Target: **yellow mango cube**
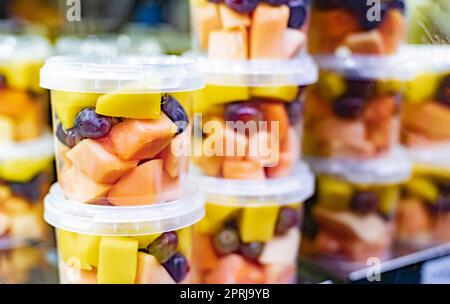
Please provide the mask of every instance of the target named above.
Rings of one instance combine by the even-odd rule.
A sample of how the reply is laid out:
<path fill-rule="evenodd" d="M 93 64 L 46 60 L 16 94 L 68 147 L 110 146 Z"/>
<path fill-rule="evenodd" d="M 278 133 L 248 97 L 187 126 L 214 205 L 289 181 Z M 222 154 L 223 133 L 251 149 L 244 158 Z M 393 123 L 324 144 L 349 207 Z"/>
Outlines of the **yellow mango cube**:
<path fill-rule="evenodd" d="M 212 85 L 207 85 L 205 88 L 197 93 L 197 97 L 194 103 L 194 112 L 205 112 L 212 107 L 211 106 L 246 100 L 250 98 L 249 89 L 250 88 L 246 87 L 222 86 Z"/>
<path fill-rule="evenodd" d="M 240 237 L 242 241 L 246 243 L 255 241 L 262 242 L 266 242 L 272 239 L 274 233 L 279 211 L 279 206 L 273 205 L 267 206 L 257 206 L 245 207 L 241 215 L 239 223 L 239 227 Z"/>
<path fill-rule="evenodd" d="M 178 251 L 185 256 L 189 258 L 191 256 L 192 248 L 192 234 L 193 232 L 191 227 L 188 227 L 181 229 L 176 232 L 178 237 Z"/>
<path fill-rule="evenodd" d="M 17 182 L 27 182 L 31 180 L 34 176 L 50 167 L 52 163 L 52 158 L 43 158 L 41 159 L 14 159 L 2 161 L 0 164 L 0 178 L 10 181 Z"/>
<path fill-rule="evenodd" d="M 75 268 L 85 270 L 91 270 L 92 266 L 89 263 L 83 250 L 80 248 L 78 238 L 79 234 L 59 229 L 57 230 L 58 248 L 58 252 L 60 259 L 64 261 L 68 265 Z"/>
<path fill-rule="evenodd" d="M 254 87 L 250 88 L 250 94 L 252 97 L 267 98 L 272 98 L 281 100 L 289 102 L 294 101 L 298 94 L 298 90 L 299 90 L 297 86 L 277 86 L 273 87 Z"/>
<path fill-rule="evenodd" d="M 78 234 L 78 244 L 80 255 L 91 265 L 95 267 L 99 266 L 98 265 L 99 247 L 100 238 L 99 236 L 91 235 Z"/>
<path fill-rule="evenodd" d="M 138 94 L 130 93 L 126 94 L 122 93 L 113 93 L 109 94 L 105 94 L 98 98 L 96 109 L 97 114 L 116 117 L 121 117 L 137 119 L 159 119 L 161 112 L 161 94 Z"/>
<path fill-rule="evenodd" d="M 148 248 L 146 247 L 150 244 L 157 238 L 162 234 L 158 233 L 156 234 L 145 235 L 137 236 L 132 236 L 133 239 L 138 240 L 139 245 L 139 249 Z"/>

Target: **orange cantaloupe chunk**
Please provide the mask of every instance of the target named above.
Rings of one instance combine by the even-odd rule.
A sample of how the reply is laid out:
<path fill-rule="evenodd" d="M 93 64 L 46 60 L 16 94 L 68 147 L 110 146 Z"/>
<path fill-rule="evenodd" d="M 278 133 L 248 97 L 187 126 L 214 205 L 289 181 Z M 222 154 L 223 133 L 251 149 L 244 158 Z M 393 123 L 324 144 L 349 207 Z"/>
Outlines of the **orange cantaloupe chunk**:
<path fill-rule="evenodd" d="M 386 53 L 384 42 L 382 37 L 380 31 L 374 29 L 373 31 L 349 34 L 345 39 L 342 46 L 346 46 L 352 53 L 361 54 L 373 54 L 380 55 Z"/>
<path fill-rule="evenodd" d="M 227 179 L 232 179 L 255 180 L 261 180 L 265 179 L 265 173 L 264 168 L 260 166 L 260 164 L 252 161 L 244 160 L 235 160 L 225 159 L 223 162 L 222 169 L 223 177 Z"/>
<path fill-rule="evenodd" d="M 96 182 L 109 184 L 114 183 L 127 172 L 137 166 L 138 162 L 136 161 L 125 161 L 113 154 L 109 152 L 99 143 L 95 140 L 91 139 L 84 139 L 67 153 L 67 156 L 77 168 L 81 169 L 87 176 Z"/>
<path fill-rule="evenodd" d="M 177 127 L 163 112 L 159 120 L 150 120 L 128 119 L 114 126 L 108 135 L 108 142 L 115 154 L 125 160 L 137 160 L 150 159 L 154 157 L 166 147 L 177 132 Z"/>
<path fill-rule="evenodd" d="M 0 114 L 11 117 L 11 118 L 18 119 L 26 114 L 29 109 L 33 106 L 33 101 L 25 91 L 9 89 L 2 89 L 0 92 Z"/>
<path fill-rule="evenodd" d="M 259 108 L 262 110 L 264 117 L 268 124 L 268 130 L 271 131 L 272 129 L 272 123 L 278 123 L 279 134 L 279 138 L 280 142 L 283 142 L 287 136 L 288 131 L 289 127 L 289 117 L 285 105 L 282 103 L 262 103 Z"/>
<path fill-rule="evenodd" d="M 284 35 L 283 54 L 282 58 L 287 59 L 294 57 L 305 45 L 306 41 L 306 36 L 302 31 L 295 29 L 288 28 L 287 30 L 286 28 Z"/>
<path fill-rule="evenodd" d="M 152 204 L 158 201 L 160 195 L 162 190 L 163 162 L 161 159 L 155 159 L 141 164 L 125 175 L 113 186 L 108 194 L 108 200 L 111 204 L 120 206 L 135 205 L 141 205 Z"/>
<path fill-rule="evenodd" d="M 267 284 L 292 284 L 296 279 L 296 268 L 295 263 L 289 264 L 273 264 L 265 265 L 264 270 L 266 279 L 264 283 Z"/>
<path fill-rule="evenodd" d="M 76 267 L 70 266 L 65 263 L 61 261 L 59 264 L 59 272 L 60 280 L 61 284 L 97 284 L 97 274 L 95 269 L 91 270 L 85 270 L 77 269 Z"/>
<path fill-rule="evenodd" d="M 174 284 L 176 283 L 167 271 L 156 259 L 153 255 L 142 252 L 138 252 L 137 269 L 136 280 L 136 284 Z"/>
<path fill-rule="evenodd" d="M 211 284 L 259 284 L 265 282 L 265 274 L 262 266 L 258 266 L 258 265 L 247 261 L 241 256 L 237 254 L 231 254 L 221 258 L 220 258 L 215 269 L 206 275 L 204 283 Z"/>
<path fill-rule="evenodd" d="M 75 166 L 67 167 L 69 166 L 63 166 L 59 173 L 59 180 L 63 191 L 68 198 L 75 201 L 89 203 L 93 202 L 97 199 L 105 196 L 111 188 L 111 185 L 98 183 L 91 179 L 87 176 L 79 169 Z"/>
<path fill-rule="evenodd" d="M 251 22 L 250 17 L 248 14 L 239 13 L 233 10 L 224 4 L 219 4 L 219 10 L 221 21 L 222 27 L 227 30 L 250 26 Z"/>
<path fill-rule="evenodd" d="M 196 232 L 194 236 L 193 248 L 192 259 L 193 257 L 193 262 L 195 266 L 199 272 L 208 271 L 216 268 L 218 261 L 218 257 L 213 247 L 212 240 L 211 236 L 207 234 L 204 234 Z"/>
<path fill-rule="evenodd" d="M 279 162 L 275 166 L 266 168 L 266 173 L 268 178 L 279 178 L 289 176 L 292 172 L 295 163 L 299 160 L 300 156 L 300 146 L 299 137 L 294 127 L 290 127 L 288 131 L 288 135 L 286 139 L 281 146 L 281 150 L 279 158 Z"/>
<path fill-rule="evenodd" d="M 398 208 L 396 215 L 396 219 L 397 227 L 396 225 L 397 232 L 400 237 L 410 237 L 429 231 L 432 222 L 429 214 L 424 203 L 418 199 L 414 198 L 410 198 L 408 199 L 404 199 L 399 203 Z"/>
<path fill-rule="evenodd" d="M 406 21 L 403 15 L 400 10 L 389 10 L 386 14 L 381 25 L 380 24 L 379 30 L 384 41 L 385 49 L 387 54 L 392 54 L 396 52 L 398 48 L 401 43 L 405 38 L 406 34 Z"/>
<path fill-rule="evenodd" d="M 238 28 L 240 29 L 228 30 L 220 30 L 211 32 L 209 36 L 208 51 L 208 57 L 212 59 L 242 59 L 240 60 L 248 59 L 249 48 L 248 47 L 248 34 L 246 28 Z"/>
<path fill-rule="evenodd" d="M 287 28 L 289 16 L 289 9 L 286 5 L 276 6 L 272 6 L 265 4 L 259 4 L 253 14 L 252 24 L 250 30 L 250 59 L 281 59 L 283 56 L 283 49 L 285 37 L 285 31 Z"/>
<path fill-rule="evenodd" d="M 165 171 L 169 176 L 173 178 L 178 177 L 182 173 L 187 171 L 188 160 L 190 153 L 190 133 L 187 129 L 184 132 L 178 135 L 172 140 L 170 144 L 166 146 L 159 156 L 163 159 L 163 167 Z"/>
<path fill-rule="evenodd" d="M 271 134 L 271 132 L 265 131 L 259 131 L 249 136 L 248 145 L 248 153 L 246 159 L 260 164 L 261 167 L 268 167 L 275 166 L 279 162 L 280 154 L 280 146 L 277 134 Z"/>
<path fill-rule="evenodd" d="M 163 172 L 162 183 L 162 188 L 159 200 L 164 202 L 171 201 L 179 199 L 183 196 L 183 191 L 180 180 L 177 176 L 177 178 L 173 178 L 169 176 L 166 172 Z"/>
<path fill-rule="evenodd" d="M 209 176 L 217 177 L 221 176 L 222 172 L 222 166 L 224 158 L 219 156 L 195 156 L 197 157 L 193 157 L 193 163 L 199 167 L 202 171 L 205 174 Z"/>
<path fill-rule="evenodd" d="M 210 33 L 214 31 L 222 29 L 218 7 L 218 5 L 213 3 L 206 3 L 205 5 L 197 6 L 193 8 L 193 25 L 198 36 L 199 43 L 202 49 L 208 49 L 209 37 Z"/>

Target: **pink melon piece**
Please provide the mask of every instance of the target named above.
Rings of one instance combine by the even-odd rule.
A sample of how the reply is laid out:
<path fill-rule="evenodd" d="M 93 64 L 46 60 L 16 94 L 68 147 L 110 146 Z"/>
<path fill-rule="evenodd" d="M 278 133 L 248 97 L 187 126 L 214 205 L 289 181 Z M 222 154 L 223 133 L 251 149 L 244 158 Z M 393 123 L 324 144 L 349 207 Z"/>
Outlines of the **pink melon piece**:
<path fill-rule="evenodd" d="M 378 30 L 373 30 L 368 32 L 354 33 L 348 35 L 344 40 L 343 45 L 347 47 L 352 53 L 361 54 L 373 54 L 380 55 L 386 53 L 385 47 L 382 36 Z"/>
<path fill-rule="evenodd" d="M 295 264 L 297 260 L 298 255 L 298 251 L 300 247 L 300 230 L 296 227 L 291 229 L 284 235 L 275 237 L 271 240 L 265 244 L 263 251 L 261 255 L 258 260 L 262 264 L 266 265 L 273 264 Z"/>
<path fill-rule="evenodd" d="M 295 282 L 296 276 L 296 264 L 271 264 L 263 266 L 264 268 L 266 279 L 265 284 L 291 284 Z"/>
<path fill-rule="evenodd" d="M 285 30 L 285 34 L 283 52 L 283 56 L 281 56 L 285 59 L 288 59 L 294 57 L 297 53 L 303 49 L 306 43 L 306 36 L 302 31 L 295 29 L 294 29 L 289 28 Z"/>
<path fill-rule="evenodd" d="M 219 12 L 217 4 L 209 3 L 205 3 L 204 5 L 193 7 L 193 21 L 195 29 L 197 33 L 200 45 L 204 50 L 208 49 L 209 36 L 211 32 L 222 29 Z"/>
<path fill-rule="evenodd" d="M 288 135 L 286 139 L 281 146 L 281 150 L 278 164 L 274 165 L 276 166 L 266 168 L 267 177 L 272 178 L 279 178 L 284 177 L 290 175 L 295 164 L 300 157 L 300 145 L 297 134 L 296 130 L 291 126 L 288 131 Z"/>
<path fill-rule="evenodd" d="M 253 14 L 253 20 L 250 31 L 250 59 L 278 59 L 283 58 L 285 39 L 285 31 L 287 28 L 289 16 L 289 9 L 286 5 L 276 6 L 271 6 L 263 3 L 258 5 Z"/>
<path fill-rule="evenodd" d="M 212 243 L 212 237 L 206 234 L 196 233 L 194 237 L 192 259 L 196 268 L 200 272 L 209 271 L 217 268 L 218 263 L 219 259 L 214 249 Z"/>
<path fill-rule="evenodd" d="M 169 145 L 168 144 L 160 154 L 160 156 L 163 160 L 163 166 L 165 171 L 170 177 L 174 178 L 179 176 L 183 172 L 187 172 L 188 158 L 190 154 L 190 132 L 185 131 L 174 138 Z"/>
<path fill-rule="evenodd" d="M 234 160 L 224 159 L 222 169 L 223 177 L 227 179 L 232 179 L 255 180 L 265 180 L 265 173 L 264 168 L 259 165 L 261 164 L 246 160 Z"/>
<path fill-rule="evenodd" d="M 205 283 L 210 284 L 259 284 L 264 283 L 265 279 L 265 274 L 262 268 L 255 264 L 248 262 L 242 257 L 236 254 L 230 254 L 220 259 L 219 260 L 217 266 L 205 278 Z"/>
<path fill-rule="evenodd" d="M 279 161 L 280 151 L 280 146 L 279 141 L 278 134 L 271 134 L 271 132 L 265 131 L 260 131 L 251 135 L 249 139 L 247 159 L 256 163 L 259 163 L 261 167 L 268 167 L 277 165 Z"/>
<path fill-rule="evenodd" d="M 162 189 L 163 167 L 163 161 L 160 159 L 155 159 L 141 164 L 125 175 L 113 186 L 108 194 L 108 200 L 111 204 L 120 206 L 135 205 L 141 205 L 152 204 L 158 201 Z"/>
<path fill-rule="evenodd" d="M 138 252 L 137 270 L 136 279 L 136 284 L 177 284 L 166 270 L 156 259 L 153 255 L 142 252 Z"/>
<path fill-rule="evenodd" d="M 238 28 L 240 29 L 214 31 L 210 33 L 209 38 L 208 57 L 212 59 L 248 59 L 248 34 L 246 28 Z"/>
<path fill-rule="evenodd" d="M 70 266 L 63 262 L 59 262 L 59 272 L 60 280 L 61 284 L 97 284 L 97 275 L 95 270 L 91 270 L 89 271 L 80 269 Z"/>
<path fill-rule="evenodd" d="M 162 188 L 159 200 L 163 202 L 171 201 L 179 199 L 183 196 L 183 190 L 179 178 L 173 178 L 169 176 L 166 172 L 163 172 L 162 183 Z"/>
<path fill-rule="evenodd" d="M 222 27 L 227 30 L 239 28 L 246 27 L 250 26 L 251 22 L 250 17 L 248 14 L 239 13 L 231 9 L 227 6 L 224 4 L 219 4 L 219 11 L 221 19 Z"/>

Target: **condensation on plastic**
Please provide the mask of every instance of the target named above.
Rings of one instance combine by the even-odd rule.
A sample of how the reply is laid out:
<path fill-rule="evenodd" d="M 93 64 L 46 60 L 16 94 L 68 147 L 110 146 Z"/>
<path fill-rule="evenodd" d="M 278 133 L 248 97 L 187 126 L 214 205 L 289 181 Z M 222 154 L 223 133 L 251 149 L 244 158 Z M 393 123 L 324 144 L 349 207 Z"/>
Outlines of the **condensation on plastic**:
<path fill-rule="evenodd" d="M 31 140 L 20 142 L 9 142 L 1 144 L 0 153 L 0 160 L 22 159 L 26 159 L 52 157 L 54 154 L 54 144 L 53 137 L 51 133 L 47 133 L 42 136 L 38 138 Z"/>
<path fill-rule="evenodd" d="M 434 147 L 430 146 L 422 148 L 408 148 L 407 152 L 414 164 L 417 164 L 431 167 L 432 168 L 434 167 L 440 169 L 444 169 L 450 171 L 450 142 L 445 144 L 441 144 Z"/>
<path fill-rule="evenodd" d="M 51 188 L 49 194 L 45 197 L 44 204 L 44 218 L 48 223 L 56 228 L 83 234 L 106 236 L 132 236 L 153 234 L 176 230 L 190 226 L 201 220 L 204 215 L 204 200 L 202 195 L 194 185 L 184 182 L 183 187 L 185 192 L 185 198 L 170 202 L 143 206 L 128 206 L 124 207 L 116 206 L 108 206 L 92 205 L 71 201 L 66 199 L 59 184 L 54 184 Z"/>
<path fill-rule="evenodd" d="M 206 176 L 192 170 L 190 178 L 194 182 L 199 185 L 201 193 L 204 193 L 207 202 L 211 202 L 219 204 L 236 205 L 240 206 L 245 205 L 255 205 L 274 204 L 285 205 L 302 202 L 313 195 L 315 188 L 315 178 L 307 164 L 301 163 L 295 167 L 291 176 L 283 178 L 260 181 L 236 180 L 219 178 Z"/>
<path fill-rule="evenodd" d="M 409 45 L 402 47 L 401 51 L 406 59 L 410 62 L 414 72 L 416 75 L 422 73 L 437 73 L 450 71 L 450 46 L 444 45 Z"/>
<path fill-rule="evenodd" d="M 39 36 L 29 35 L 14 35 L 0 34 L 0 63 L 5 63 L 7 64 L 12 61 L 34 60 L 38 61 L 42 61 L 46 59 L 51 53 L 52 49 L 50 43 L 44 38 Z"/>
<path fill-rule="evenodd" d="M 407 153 L 401 149 L 393 150 L 390 155 L 382 157 L 376 159 L 364 160 L 338 159 L 330 159 L 311 157 L 305 159 L 311 166 L 312 170 L 317 174 L 335 175 L 345 179 L 354 184 L 375 185 L 379 184 L 383 185 L 400 183 L 407 180 L 411 176 L 412 168 L 412 163 Z"/>
<path fill-rule="evenodd" d="M 41 87 L 53 90 L 92 93 L 150 93 L 183 92 L 198 90 L 204 86 L 203 79 L 195 60 L 173 56 L 161 56 L 157 57 L 141 56 L 95 56 L 68 55 L 49 58 L 42 69 L 40 83 Z"/>

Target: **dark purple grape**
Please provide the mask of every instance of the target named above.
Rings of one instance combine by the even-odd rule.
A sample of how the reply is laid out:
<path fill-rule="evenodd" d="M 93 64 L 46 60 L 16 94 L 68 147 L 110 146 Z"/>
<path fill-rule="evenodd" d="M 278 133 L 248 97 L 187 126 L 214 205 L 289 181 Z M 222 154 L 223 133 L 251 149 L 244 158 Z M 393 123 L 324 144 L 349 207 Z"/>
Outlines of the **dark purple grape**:
<path fill-rule="evenodd" d="M 289 19 L 288 23 L 288 27 L 292 28 L 297 29 L 301 28 L 304 24 L 307 18 L 307 5 L 306 5 L 304 0 L 290 0 L 288 4 L 290 11 Z"/>
<path fill-rule="evenodd" d="M 296 101 L 294 102 L 286 103 L 285 106 L 288 113 L 289 121 L 291 125 L 294 125 L 300 123 L 303 115 L 303 103 L 300 101 Z"/>
<path fill-rule="evenodd" d="M 219 255 L 224 255 L 232 253 L 237 251 L 239 247 L 239 238 L 237 230 L 236 230 L 232 228 L 224 228 L 224 229 L 218 232 L 214 235 L 213 242 L 214 247 L 216 251 Z"/>
<path fill-rule="evenodd" d="M 363 191 L 365 192 L 359 192 L 352 197 L 351 204 L 351 209 L 360 214 L 368 214 L 377 210 L 377 207 L 379 203 L 379 200 L 377 194 L 373 192 L 367 191 Z"/>
<path fill-rule="evenodd" d="M 437 214 L 441 213 L 445 213 L 450 212 L 450 196 L 448 196 L 440 195 L 437 200 L 434 204 L 427 204 L 432 212 Z"/>
<path fill-rule="evenodd" d="M 392 0 L 387 3 L 386 3 L 389 7 L 391 9 L 398 9 L 404 14 L 406 9 L 405 2 L 404 0 Z"/>
<path fill-rule="evenodd" d="M 5 76 L 1 74 L 0 75 L 0 89 L 5 89 L 7 86 L 7 81 Z"/>
<path fill-rule="evenodd" d="M 258 107 L 251 103 L 234 103 L 228 105 L 225 112 L 225 120 L 230 121 L 236 122 L 240 121 L 244 123 L 251 121 L 259 122 L 259 121 L 263 120 L 263 116 L 262 112 L 258 108 Z"/>
<path fill-rule="evenodd" d="M 361 79 L 363 78 L 356 79 L 352 79 L 350 78 L 346 80 L 346 95 L 349 96 L 360 97 L 366 99 L 370 98 L 374 95 L 376 87 L 376 85 L 374 81 L 369 79 Z"/>
<path fill-rule="evenodd" d="M 445 196 L 450 196 L 450 182 L 448 182 L 446 183 L 440 184 L 439 187 L 441 193 Z"/>
<path fill-rule="evenodd" d="M 158 261 L 158 262 L 162 264 L 168 261 L 176 252 L 178 245 L 178 238 L 176 232 L 166 232 L 161 235 L 150 244 L 146 247 L 146 252 L 153 255 Z"/>
<path fill-rule="evenodd" d="M 346 8 L 356 12 L 359 13 L 367 11 L 371 6 L 372 5 L 368 5 L 366 0 L 344 0 L 344 4 Z"/>
<path fill-rule="evenodd" d="M 174 280 L 174 281 L 178 283 L 182 281 L 187 275 L 189 273 L 190 267 L 188 261 L 185 256 L 179 253 L 175 253 L 169 260 L 164 263 L 163 262 L 163 266 Z"/>
<path fill-rule="evenodd" d="M 277 222 L 275 232 L 278 235 L 282 235 L 286 233 L 291 228 L 299 225 L 299 214 L 297 210 L 293 208 L 286 207 L 282 207 L 284 208 L 281 208 L 279 213 Z"/>
<path fill-rule="evenodd" d="M 264 248 L 264 244 L 262 242 L 258 242 L 254 241 L 256 242 L 244 243 L 240 244 L 239 250 L 242 255 L 246 258 L 253 261 L 257 261 L 261 254 Z"/>
<path fill-rule="evenodd" d="M 304 235 L 309 238 L 312 239 L 316 236 L 319 230 L 319 226 L 314 219 L 313 213 L 313 209 L 315 204 L 317 201 L 317 191 L 313 196 L 305 201 L 303 212 L 304 210 L 303 216 L 304 214 L 303 219 L 301 225 L 301 230 Z M 315 189 L 318 189 L 317 181 L 316 179 L 315 185 L 316 184 Z"/>
<path fill-rule="evenodd" d="M 72 148 L 76 145 L 82 140 L 85 139 L 80 135 L 79 135 L 77 129 L 73 128 L 66 130 L 63 127 L 61 123 L 59 123 L 57 127 L 56 133 L 56 137 L 57 137 L 59 141 L 70 148 Z"/>
<path fill-rule="evenodd" d="M 445 105 L 449 107 L 450 107 L 450 75 L 447 75 L 440 84 L 438 89 L 437 91 L 436 100 Z"/>
<path fill-rule="evenodd" d="M 338 116 L 345 119 L 354 119 L 358 118 L 362 115 L 365 104 L 365 100 L 359 97 L 344 96 L 334 101 L 333 106 L 334 113 Z"/>
<path fill-rule="evenodd" d="M 80 136 L 85 138 L 89 138 L 96 139 L 104 137 L 109 133 L 112 127 L 112 121 L 110 117 L 104 116 L 96 113 L 94 107 L 90 107 L 82 110 L 78 113 L 75 119 L 75 128 Z"/>
<path fill-rule="evenodd" d="M 277 6 L 281 5 L 286 4 L 290 1 L 288 0 L 261 0 L 264 2 L 273 6 Z"/>
<path fill-rule="evenodd" d="M 324 10 L 328 10 L 341 8 L 345 6 L 345 0 L 314 0 L 312 1 L 312 5 L 315 9 Z"/>
<path fill-rule="evenodd" d="M 41 196 L 42 183 L 46 180 L 44 174 L 37 174 L 33 179 L 28 182 L 24 183 L 20 183 L 14 182 L 9 183 L 12 193 L 17 196 L 23 197 L 31 202 L 36 202 Z"/>
<path fill-rule="evenodd" d="M 187 128 L 189 121 L 188 115 L 182 106 L 173 96 L 169 95 L 165 95 L 162 99 L 161 104 L 162 111 L 177 125 L 178 129 L 177 135 L 181 133 Z"/>
<path fill-rule="evenodd" d="M 225 4 L 232 9 L 239 13 L 249 13 L 253 12 L 259 3 L 259 0 L 224 0 Z"/>

